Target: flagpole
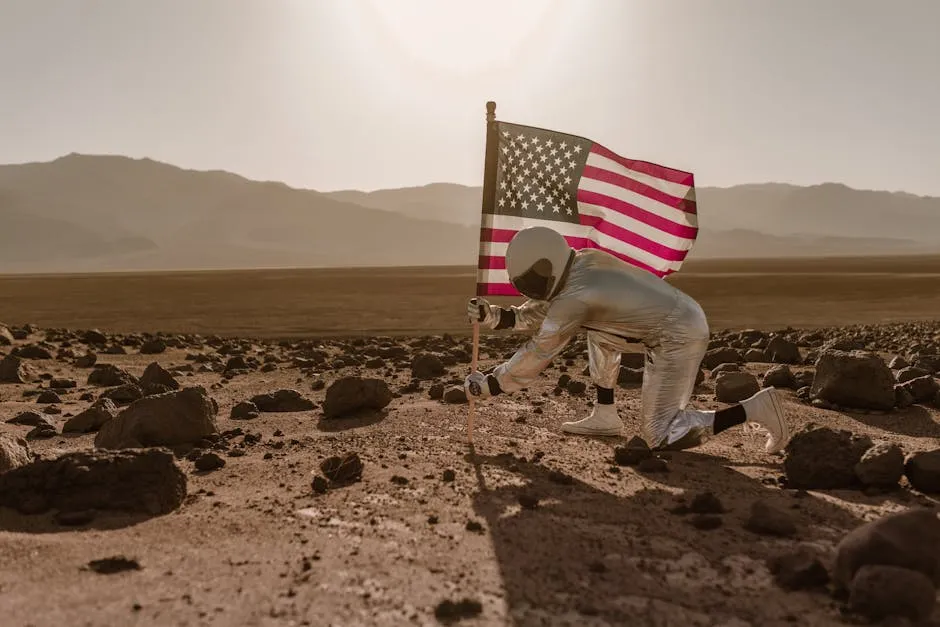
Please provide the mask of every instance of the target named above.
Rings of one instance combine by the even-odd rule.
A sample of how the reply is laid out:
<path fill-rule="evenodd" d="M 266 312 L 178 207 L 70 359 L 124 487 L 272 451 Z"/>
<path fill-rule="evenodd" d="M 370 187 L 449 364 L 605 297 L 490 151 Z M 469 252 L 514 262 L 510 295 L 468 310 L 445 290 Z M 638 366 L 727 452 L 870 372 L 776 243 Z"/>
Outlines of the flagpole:
<path fill-rule="evenodd" d="M 493 213 L 495 202 L 496 165 L 498 155 L 498 134 L 495 115 L 496 105 L 495 101 L 487 101 L 486 106 L 486 140 L 484 160 L 484 171 L 482 197 L 482 214 Z M 477 371 L 478 367 L 479 341 L 479 322 L 473 322 L 471 373 Z M 473 439 L 473 427 L 475 408 L 473 396 L 468 394 L 468 442 L 472 447 Z M 481 214 L 481 234 L 484 227 Z M 478 277 L 480 271 L 478 263 Z M 479 294 L 479 280 L 477 293 Z"/>

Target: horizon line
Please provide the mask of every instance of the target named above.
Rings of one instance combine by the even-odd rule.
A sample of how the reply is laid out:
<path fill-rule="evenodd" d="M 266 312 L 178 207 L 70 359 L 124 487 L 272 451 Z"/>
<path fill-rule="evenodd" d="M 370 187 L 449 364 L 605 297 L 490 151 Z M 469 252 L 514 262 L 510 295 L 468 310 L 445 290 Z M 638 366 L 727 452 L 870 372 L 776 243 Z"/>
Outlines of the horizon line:
<path fill-rule="evenodd" d="M 85 153 L 73 151 L 45 161 L 1 162 L 0 167 L 9 167 L 51 164 L 72 157 L 110 158 L 123 159 L 131 161 L 146 161 L 178 169 L 182 171 L 209 174 L 224 174 L 237 177 L 249 182 L 281 185 L 291 190 L 313 192 L 323 194 L 336 194 L 354 192 L 369 194 L 381 192 L 420 189 L 436 185 L 447 185 L 471 189 L 482 188 L 482 181 L 477 185 L 447 181 L 432 181 L 421 184 L 412 184 L 395 187 L 384 187 L 369 189 L 352 188 L 320 189 L 296 186 L 281 180 L 266 180 L 252 177 L 235 171 L 218 168 L 203 169 L 184 166 L 147 156 L 139 157 L 115 153 Z M 830 180 L 809 184 L 801 184 L 777 181 L 745 182 L 725 186 L 707 185 L 696 185 L 696 189 L 714 189 L 727 190 L 744 187 L 763 186 L 775 186 L 805 189 L 828 186 L 839 186 L 854 191 L 905 195 L 923 199 L 940 198 L 940 195 L 918 194 L 904 190 L 896 190 L 854 187 L 843 182 Z"/>

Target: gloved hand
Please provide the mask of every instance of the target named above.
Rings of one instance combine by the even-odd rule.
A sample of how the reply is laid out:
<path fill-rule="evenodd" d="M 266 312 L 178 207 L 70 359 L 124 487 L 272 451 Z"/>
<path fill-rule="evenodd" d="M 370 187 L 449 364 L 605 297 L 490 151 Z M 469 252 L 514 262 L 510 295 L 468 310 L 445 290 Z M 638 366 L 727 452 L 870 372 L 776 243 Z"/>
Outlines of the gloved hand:
<path fill-rule="evenodd" d="M 477 297 L 472 298 L 468 301 L 467 310 L 468 317 L 471 323 L 475 322 L 479 322 L 482 327 L 493 329 L 498 323 L 500 318 L 498 309 L 492 305 L 485 299 Z"/>
<path fill-rule="evenodd" d="M 464 387 L 468 397 L 473 396 L 479 398 L 485 398 L 491 396 L 490 388 L 486 379 L 486 375 L 480 372 L 474 372 L 466 377 Z"/>

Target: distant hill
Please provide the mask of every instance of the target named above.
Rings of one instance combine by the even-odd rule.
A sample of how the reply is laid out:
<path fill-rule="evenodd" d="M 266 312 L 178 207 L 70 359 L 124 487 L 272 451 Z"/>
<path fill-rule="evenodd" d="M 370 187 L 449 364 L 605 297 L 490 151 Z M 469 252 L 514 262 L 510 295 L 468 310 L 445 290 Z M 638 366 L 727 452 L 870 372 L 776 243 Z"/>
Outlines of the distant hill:
<path fill-rule="evenodd" d="M 916 196 L 901 192 L 859 190 L 832 183 L 806 187 L 774 183 L 741 185 L 729 188 L 700 187 L 697 191 L 701 231 L 690 258 L 774 256 L 867 255 L 940 252 L 940 198 Z M 403 212 L 415 217 L 431 217 L 459 224 L 478 224 L 482 193 L 481 187 L 433 184 L 427 186 L 368 192 L 330 192 L 331 197 L 349 199 L 366 206 Z"/>
<path fill-rule="evenodd" d="M 0 246 L 0 272 L 85 270 L 198 269 L 296 266 L 363 266 L 440 264 L 459 265 L 476 258 L 478 228 L 406 216 L 393 212 L 340 201 L 314 191 L 293 189 L 281 183 L 250 181 L 230 173 L 191 171 L 146 159 L 72 154 L 51 162 L 0 166 L 0 226 Z"/>
<path fill-rule="evenodd" d="M 187 170 L 148 159 L 73 154 L 48 162 L 0 166 L 0 272 L 34 272 L 202 269 L 301 266 L 470 265 L 476 257 L 481 193 L 480 187 L 441 183 L 418 187 L 364 192 L 352 190 L 325 193 L 288 187 L 284 183 L 252 181 L 228 172 Z M 837 184 L 800 187 L 778 184 L 755 184 L 723 189 L 702 187 L 698 192 L 702 232 L 690 258 L 777 256 L 871 255 L 940 251 L 940 199 L 916 197 L 910 194 L 856 190 Z"/>

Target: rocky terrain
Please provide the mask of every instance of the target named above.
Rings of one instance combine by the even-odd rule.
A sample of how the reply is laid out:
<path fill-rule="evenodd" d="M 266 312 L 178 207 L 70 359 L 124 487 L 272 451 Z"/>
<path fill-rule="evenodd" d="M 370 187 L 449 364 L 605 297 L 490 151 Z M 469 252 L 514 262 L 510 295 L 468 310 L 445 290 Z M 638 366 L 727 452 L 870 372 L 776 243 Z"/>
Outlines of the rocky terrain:
<path fill-rule="evenodd" d="M 636 436 L 643 354 L 625 354 L 617 396 L 626 431 L 621 439 L 564 436 L 558 425 L 589 412 L 592 396 L 584 344 L 575 341 L 528 391 L 477 403 L 473 443 L 467 443 L 467 402 L 460 384 L 469 367 L 472 346 L 465 336 L 269 341 L 190 335 L 130 334 L 0 325 L 0 595 L 5 625 L 366 625 L 441 624 L 731 626 L 882 624 L 940 624 L 936 601 L 940 568 L 940 322 L 821 329 L 715 332 L 692 403 L 701 408 L 719 408 L 771 385 L 781 389 L 795 436 L 782 455 L 763 454 L 763 436 L 735 427 L 692 451 L 652 453 Z M 481 369 L 509 356 L 525 338 L 507 333 L 481 338 Z"/>

